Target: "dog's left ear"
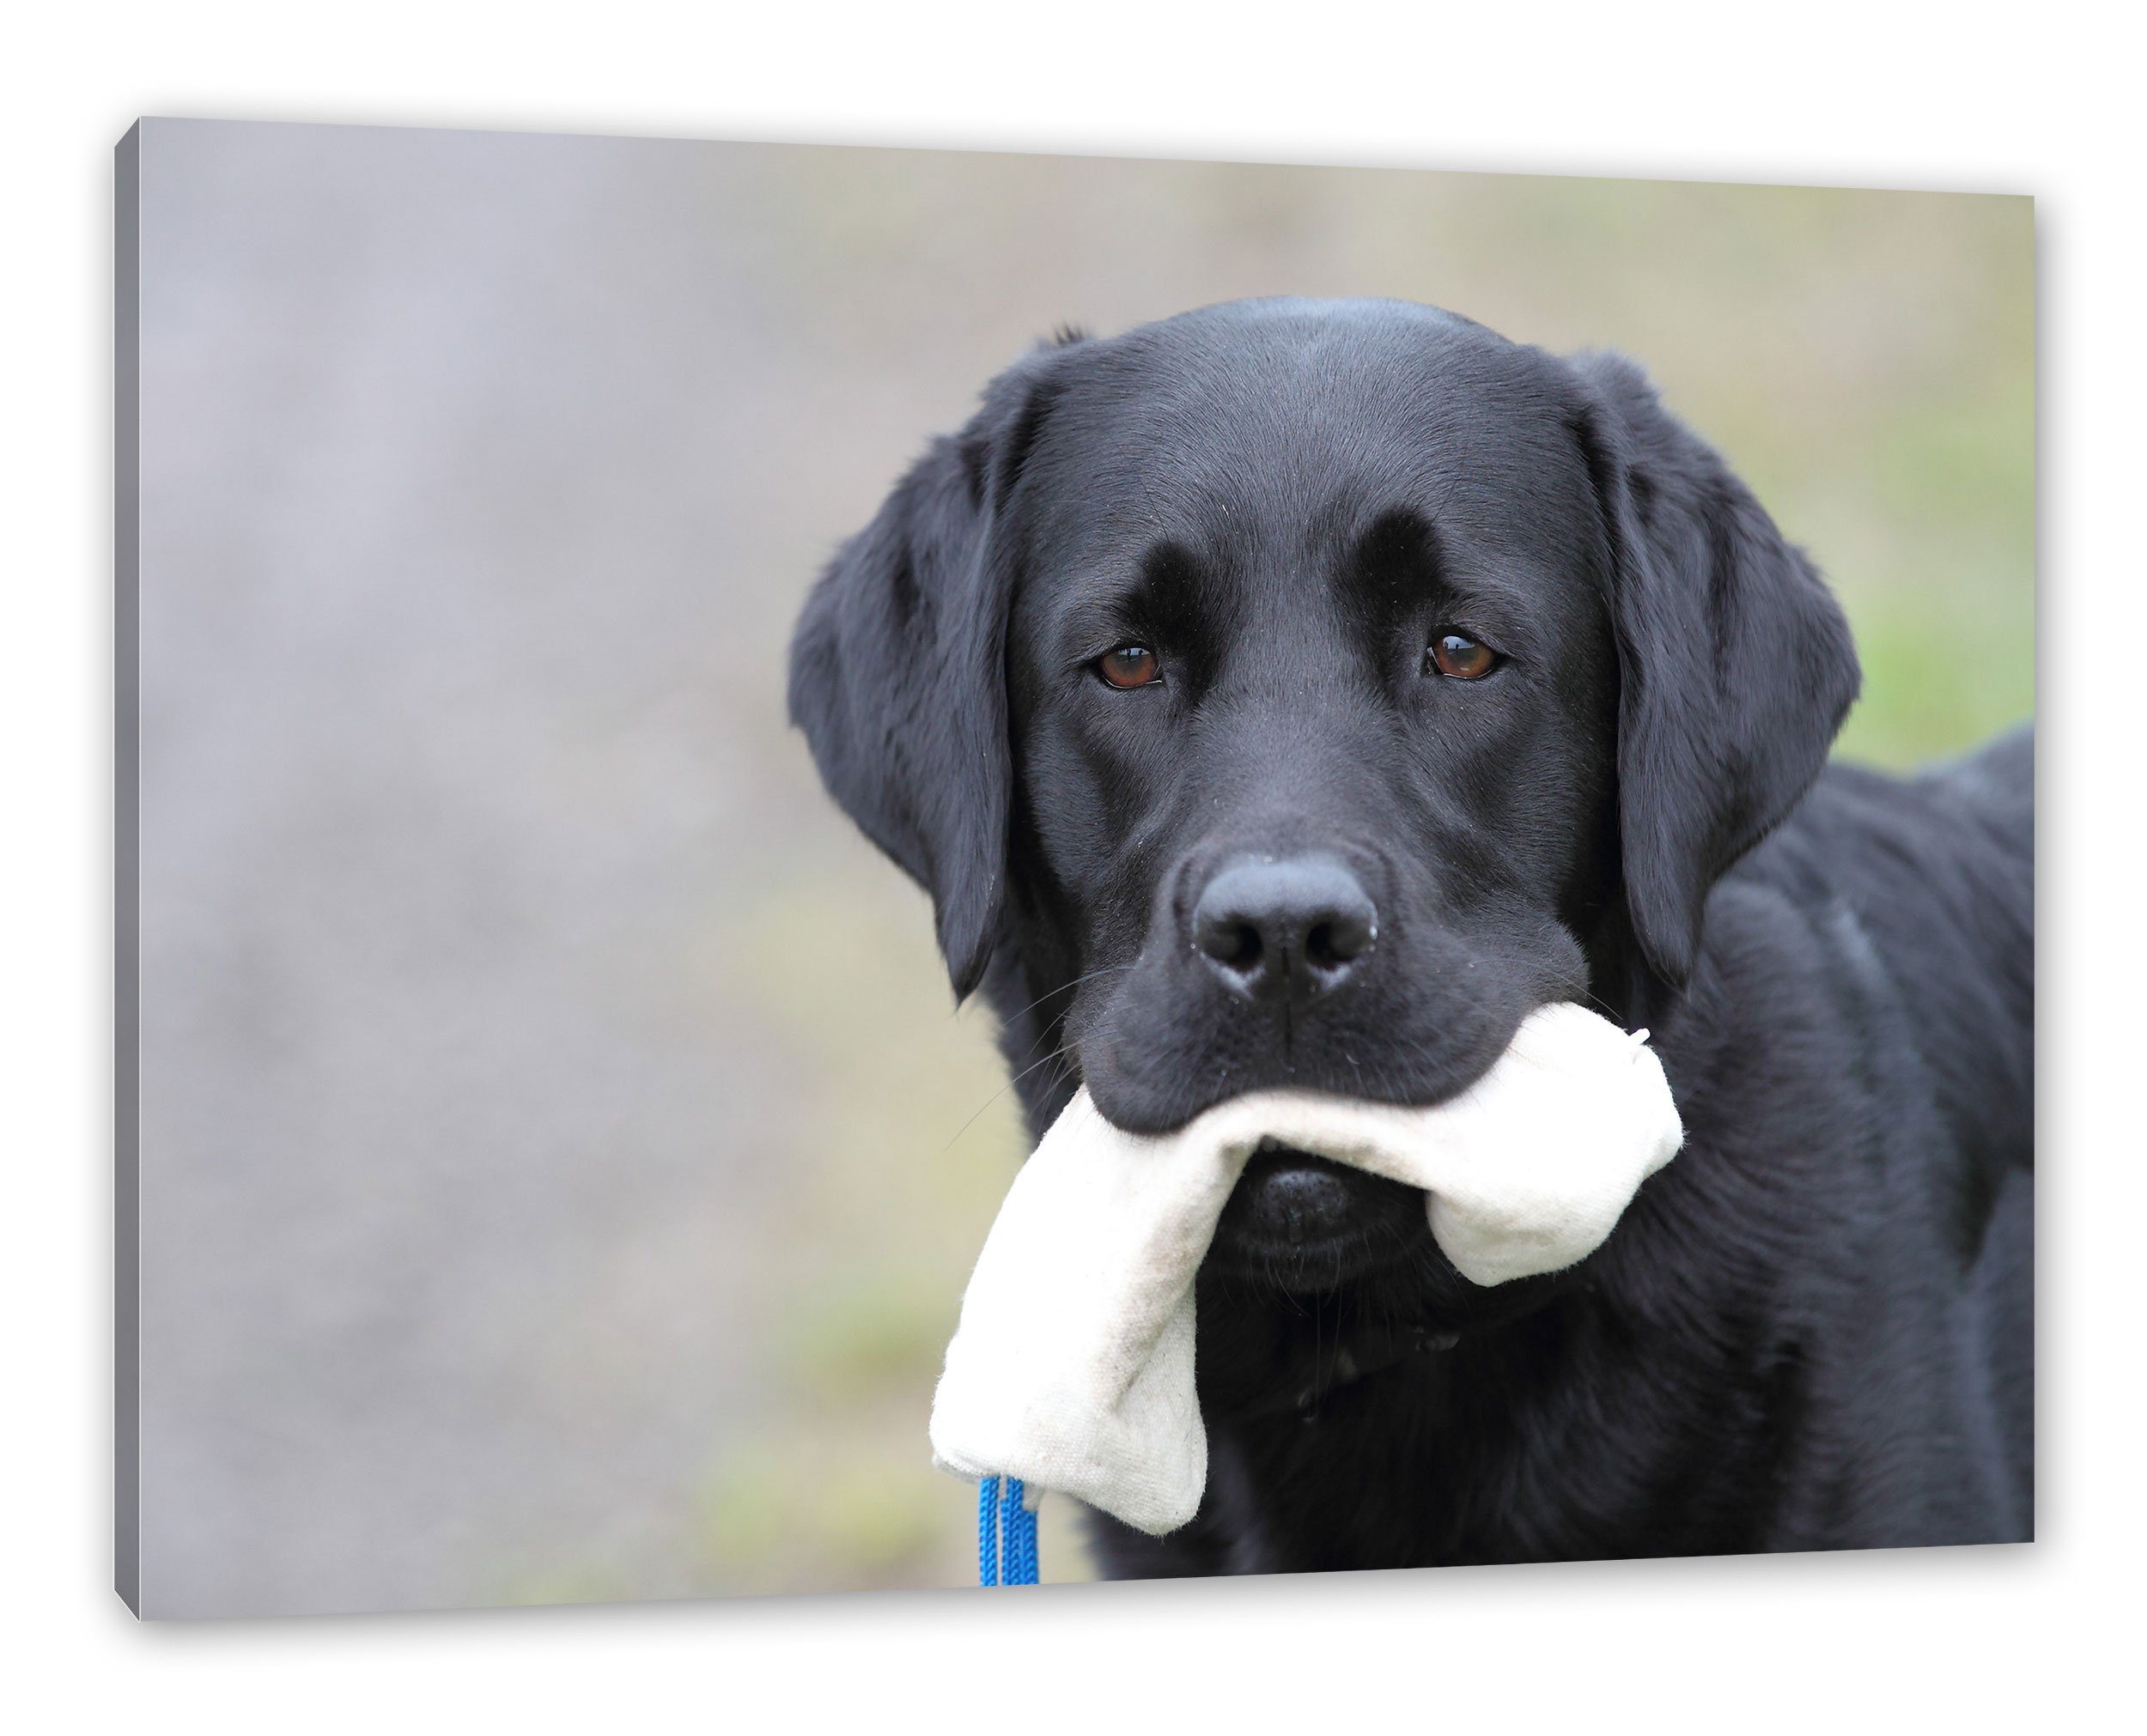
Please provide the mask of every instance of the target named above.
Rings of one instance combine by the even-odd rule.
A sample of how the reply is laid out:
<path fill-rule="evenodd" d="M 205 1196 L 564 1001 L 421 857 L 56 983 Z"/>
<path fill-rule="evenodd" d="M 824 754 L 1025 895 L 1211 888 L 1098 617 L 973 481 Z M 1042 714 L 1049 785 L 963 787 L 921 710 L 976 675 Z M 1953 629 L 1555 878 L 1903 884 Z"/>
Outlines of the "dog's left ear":
<path fill-rule="evenodd" d="M 1706 897 L 1718 879 L 1786 816 L 1816 777 L 1861 679 L 1846 618 L 1807 558 L 1790 543 L 1718 454 L 1663 409 L 1645 374 L 1621 356 L 1592 353 L 1574 359 L 1584 397 L 1572 420 L 1602 511 L 1609 545 L 1607 580 L 1621 677 L 1618 807 L 1627 912 L 1649 968 L 1674 986 L 1685 983 L 1699 949 Z"/>
<path fill-rule="evenodd" d="M 938 438 L 896 487 L 872 522 L 841 548 L 811 594 L 793 638 L 789 690 L 790 719 L 805 731 L 824 784 L 861 829 L 933 897 L 939 941 L 958 999 L 981 980 L 1002 925 L 1012 775 L 1005 680 L 1006 628 L 1013 576 L 1007 511 L 1057 395 L 1056 356 L 1078 338 L 1070 334 L 1007 370 L 986 391 L 981 409 L 957 436 Z"/>

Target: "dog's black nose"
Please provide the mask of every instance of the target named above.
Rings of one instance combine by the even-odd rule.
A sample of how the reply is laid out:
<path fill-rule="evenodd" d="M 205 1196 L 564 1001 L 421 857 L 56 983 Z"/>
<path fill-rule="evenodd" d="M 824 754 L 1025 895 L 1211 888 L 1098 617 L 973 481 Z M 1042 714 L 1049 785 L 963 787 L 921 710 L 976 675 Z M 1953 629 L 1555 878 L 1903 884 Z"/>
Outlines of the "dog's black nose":
<path fill-rule="evenodd" d="M 1339 861 L 1325 856 L 1308 856 L 1274 861 L 1236 861 L 1215 873 L 1198 898 L 1191 917 L 1195 947 L 1221 980 L 1238 992 L 1263 998 L 1305 1001 L 1340 986 L 1377 941 L 1377 909 L 1355 875 Z"/>

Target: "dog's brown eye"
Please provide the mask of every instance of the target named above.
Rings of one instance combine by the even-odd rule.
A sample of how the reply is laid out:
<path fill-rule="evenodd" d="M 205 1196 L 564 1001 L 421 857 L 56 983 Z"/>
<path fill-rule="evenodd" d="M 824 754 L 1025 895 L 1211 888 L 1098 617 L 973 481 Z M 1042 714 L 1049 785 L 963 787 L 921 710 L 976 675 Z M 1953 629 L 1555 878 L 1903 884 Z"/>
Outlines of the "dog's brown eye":
<path fill-rule="evenodd" d="M 1115 648 L 1098 660 L 1097 667 L 1103 678 L 1114 688 L 1123 689 L 1138 688 L 1155 683 L 1160 677 L 1160 659 L 1152 649 L 1134 643 Z"/>
<path fill-rule="evenodd" d="M 1490 673 L 1500 662 L 1499 654 L 1489 646 L 1463 634 L 1449 631 L 1434 637 L 1429 651 L 1429 659 L 1440 674 L 1460 680 L 1476 680 Z"/>

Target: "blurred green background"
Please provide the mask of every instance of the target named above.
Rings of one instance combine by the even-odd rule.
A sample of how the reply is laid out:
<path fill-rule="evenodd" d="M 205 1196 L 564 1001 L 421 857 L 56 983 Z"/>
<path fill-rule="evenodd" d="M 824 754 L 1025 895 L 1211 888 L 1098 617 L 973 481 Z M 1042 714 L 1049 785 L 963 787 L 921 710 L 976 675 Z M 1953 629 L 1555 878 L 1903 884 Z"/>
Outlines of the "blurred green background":
<path fill-rule="evenodd" d="M 143 137 L 143 1593 L 157 1613 L 247 1613 L 967 1583 L 971 1494 L 928 1467 L 923 1423 L 963 1280 L 1022 1148 L 984 1014 L 951 1009 L 923 900 L 833 811 L 782 714 L 785 640 L 806 585 L 933 432 L 958 425 L 994 371 L 1061 320 L 1106 331 L 1239 294 L 1383 294 L 1443 304 L 1525 342 L 1627 350 L 1816 558 L 1849 607 L 1868 673 L 1843 750 L 1895 767 L 1965 746 L 2034 707 L 2034 273 L 2032 206 L 2016 198 L 158 121 Z M 1045 1507 L 1045 1577 L 1086 1572 L 1063 1502 Z"/>

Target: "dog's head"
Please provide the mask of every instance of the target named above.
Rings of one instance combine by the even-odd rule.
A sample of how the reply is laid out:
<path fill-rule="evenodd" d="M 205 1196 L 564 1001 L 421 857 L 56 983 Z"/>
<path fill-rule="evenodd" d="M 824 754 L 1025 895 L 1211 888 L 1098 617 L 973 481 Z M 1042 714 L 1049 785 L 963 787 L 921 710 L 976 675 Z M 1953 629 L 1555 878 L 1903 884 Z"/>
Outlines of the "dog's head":
<path fill-rule="evenodd" d="M 1284 1084 L 1414 1104 L 1438 1102 L 1481 1074 L 1535 1006 L 1589 996 L 1622 1012 L 1682 986 L 1694 961 L 1708 889 L 1793 804 L 1816 774 L 1858 681 L 1846 625 L 1822 582 L 1716 454 L 1664 412 L 1637 369 L 1608 355 L 1562 360 L 1432 309 L 1389 302 L 1227 304 L 1102 340 L 1071 338 L 1031 354 L 994 382 L 967 428 L 934 443 L 821 579 L 795 638 L 790 701 L 831 792 L 869 835 L 929 891 L 957 993 L 987 982 L 1019 1066 L 1032 1119 L 1047 1121 L 1080 1082 L 1120 1126 L 1165 1130 L 1236 1093 Z M 1420 1203 L 1352 1171 L 1269 1160 L 1232 1200 L 1217 1257 L 1300 1254 L 1308 1279 L 1377 1256 L 1376 1226 L 1421 1225 Z"/>

